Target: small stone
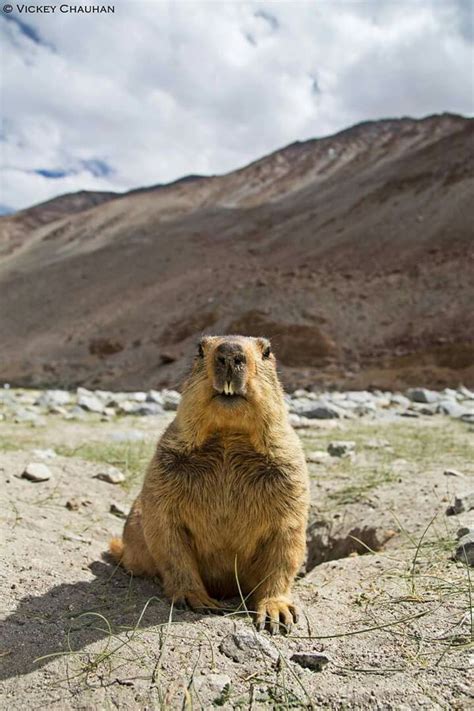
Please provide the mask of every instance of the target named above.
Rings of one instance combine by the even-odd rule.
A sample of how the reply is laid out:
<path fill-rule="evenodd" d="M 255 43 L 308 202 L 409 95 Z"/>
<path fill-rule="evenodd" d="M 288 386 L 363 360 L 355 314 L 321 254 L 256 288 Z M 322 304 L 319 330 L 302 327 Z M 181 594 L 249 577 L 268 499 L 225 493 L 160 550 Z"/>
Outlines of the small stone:
<path fill-rule="evenodd" d="M 459 540 L 460 539 L 464 536 L 470 534 L 474 535 L 474 526 L 470 526 L 466 525 L 459 528 L 456 534 L 456 538 Z"/>
<path fill-rule="evenodd" d="M 94 393 L 89 395 L 81 395 L 78 399 L 77 403 L 80 408 L 89 412 L 102 414 L 104 410 L 104 404 Z"/>
<path fill-rule="evenodd" d="M 110 468 L 106 470 L 95 475 L 94 477 L 102 481 L 112 484 L 116 485 L 124 482 L 126 478 L 121 471 L 114 467 L 110 467 Z"/>
<path fill-rule="evenodd" d="M 411 401 L 406 397 L 405 396 L 398 393 L 395 393 L 391 395 L 390 400 L 391 403 L 399 406 L 406 409 L 410 406 Z"/>
<path fill-rule="evenodd" d="M 128 510 L 121 504 L 112 501 L 109 511 L 114 515 L 120 518 L 126 519 L 128 515 Z"/>
<path fill-rule="evenodd" d="M 68 500 L 65 505 L 66 508 L 71 511 L 75 511 L 79 510 L 80 506 L 80 503 L 78 499 L 74 498 L 73 498 L 69 500 Z"/>
<path fill-rule="evenodd" d="M 468 533 L 459 539 L 458 545 L 455 551 L 454 556 L 455 559 L 464 563 L 470 566 L 474 566 L 474 533 Z"/>
<path fill-rule="evenodd" d="M 269 658 L 275 663 L 279 660 L 279 655 L 277 649 L 262 635 L 255 631 L 242 630 L 231 634 L 223 639 L 219 646 L 219 650 L 228 657 L 236 662 L 242 663 L 249 660 L 261 660 L 262 654 Z"/>
<path fill-rule="evenodd" d="M 454 400 L 444 400 L 439 403 L 438 409 L 440 413 L 458 419 L 465 418 L 463 417 L 470 414 L 468 409 Z"/>
<path fill-rule="evenodd" d="M 291 413 L 288 415 L 288 419 L 291 426 L 296 429 L 299 429 L 303 427 L 302 420 L 300 416 L 295 413 Z"/>
<path fill-rule="evenodd" d="M 20 423 L 25 423 L 38 424 L 40 420 L 37 413 L 21 408 L 19 408 L 15 411 L 13 419 L 15 423 L 22 424 Z"/>
<path fill-rule="evenodd" d="M 36 404 L 42 407 L 49 409 L 69 404 L 71 400 L 71 395 L 68 391 L 62 390 L 47 390 L 40 395 L 36 400 Z"/>
<path fill-rule="evenodd" d="M 330 658 L 326 655 L 321 653 L 294 653 L 290 658 L 290 660 L 296 663 L 305 668 L 307 668 L 313 671 L 320 671 L 330 662 Z"/>
<path fill-rule="evenodd" d="M 36 458 L 42 459 L 49 460 L 56 458 L 57 456 L 56 452 L 52 449 L 36 449 L 32 450 L 32 455 Z"/>
<path fill-rule="evenodd" d="M 163 406 L 164 402 L 164 400 L 162 394 L 158 391 L 154 390 L 150 390 L 147 394 L 147 401 L 150 402 Z"/>
<path fill-rule="evenodd" d="M 352 441 L 334 441 L 329 443 L 327 450 L 330 455 L 334 457 L 346 457 L 350 455 L 350 453 L 355 451 L 356 443 Z"/>
<path fill-rule="evenodd" d="M 117 402 L 118 408 L 118 409 L 121 414 L 128 415 L 134 414 L 134 410 L 136 409 L 137 405 L 138 404 L 125 400 L 127 401 L 122 401 L 118 403 Z"/>
<path fill-rule="evenodd" d="M 147 399 L 147 393 L 143 392 L 133 392 L 127 394 L 128 399 L 138 403 L 144 403 Z"/>
<path fill-rule="evenodd" d="M 422 388 L 412 388 L 407 391 L 407 395 L 410 400 L 414 402 L 422 403 L 427 404 L 434 403 L 438 401 L 440 396 L 438 392 Z"/>
<path fill-rule="evenodd" d="M 474 508 L 474 492 L 473 492 L 460 496 L 456 496 L 452 505 L 447 508 L 446 512 L 447 515 L 457 515 L 466 511 L 468 511 Z"/>
<path fill-rule="evenodd" d="M 173 411 L 177 410 L 181 399 L 181 395 L 177 391 L 173 390 L 163 390 L 162 392 L 163 402 L 163 406 L 164 410 Z"/>
<path fill-rule="evenodd" d="M 26 479 L 33 482 L 41 482 L 49 480 L 52 476 L 51 472 L 47 466 L 43 463 L 39 462 L 32 462 L 27 465 L 21 476 Z"/>
<path fill-rule="evenodd" d="M 446 476 L 449 476 L 461 478 L 464 478 L 465 475 L 459 471 L 455 469 L 447 469 L 442 473 Z"/>
<path fill-rule="evenodd" d="M 474 401 L 474 392 L 466 388 L 466 387 L 462 385 L 458 388 L 457 392 L 464 398 L 469 399 L 473 399 Z"/>
<path fill-rule="evenodd" d="M 341 410 L 329 405 L 318 404 L 320 405 L 313 406 L 307 409 L 302 410 L 299 414 L 304 417 L 310 419 L 336 419 L 342 416 Z"/>

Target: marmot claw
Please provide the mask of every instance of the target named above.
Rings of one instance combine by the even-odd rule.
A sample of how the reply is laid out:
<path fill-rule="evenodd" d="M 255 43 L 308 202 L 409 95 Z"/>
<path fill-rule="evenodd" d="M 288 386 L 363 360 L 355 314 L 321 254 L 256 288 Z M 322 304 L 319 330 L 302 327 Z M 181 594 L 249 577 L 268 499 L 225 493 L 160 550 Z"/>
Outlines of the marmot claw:
<path fill-rule="evenodd" d="M 256 607 L 255 618 L 255 624 L 258 631 L 264 630 L 266 625 L 272 635 L 276 634 L 281 631 L 287 634 L 291 632 L 294 623 L 295 625 L 298 618 L 296 607 L 286 599 L 278 598 L 272 598 L 259 602 Z"/>

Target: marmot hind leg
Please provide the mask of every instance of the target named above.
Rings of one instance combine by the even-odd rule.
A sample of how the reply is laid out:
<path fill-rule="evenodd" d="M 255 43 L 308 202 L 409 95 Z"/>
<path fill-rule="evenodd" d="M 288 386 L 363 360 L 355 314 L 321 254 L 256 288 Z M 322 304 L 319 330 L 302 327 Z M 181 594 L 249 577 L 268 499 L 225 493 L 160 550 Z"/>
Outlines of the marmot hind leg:
<path fill-rule="evenodd" d="M 111 539 L 109 546 L 109 551 L 113 558 L 125 568 L 129 572 L 139 576 L 153 576 L 158 574 L 158 569 L 149 551 L 144 537 L 141 518 L 141 504 L 139 498 L 135 500 L 124 527 L 123 539 L 115 538 Z"/>

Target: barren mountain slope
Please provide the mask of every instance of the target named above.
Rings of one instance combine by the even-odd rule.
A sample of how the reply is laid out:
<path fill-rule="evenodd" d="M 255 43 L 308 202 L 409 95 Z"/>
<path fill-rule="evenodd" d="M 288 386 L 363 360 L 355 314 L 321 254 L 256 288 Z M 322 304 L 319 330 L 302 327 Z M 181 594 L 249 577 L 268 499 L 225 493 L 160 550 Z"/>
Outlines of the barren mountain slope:
<path fill-rule="evenodd" d="M 473 251 L 473 163 L 472 120 L 445 115 L 420 120 L 404 119 L 365 123 L 329 138 L 292 145 L 242 169 L 221 177 L 197 178 L 126 195 L 33 228 L 0 266 L 0 378 L 17 383 L 87 385 L 127 388 L 174 384 L 181 376 L 194 341 L 201 332 L 240 331 L 271 336 L 285 376 L 291 384 L 323 381 L 327 384 L 398 386 L 421 381 L 434 385 L 474 381 Z"/>

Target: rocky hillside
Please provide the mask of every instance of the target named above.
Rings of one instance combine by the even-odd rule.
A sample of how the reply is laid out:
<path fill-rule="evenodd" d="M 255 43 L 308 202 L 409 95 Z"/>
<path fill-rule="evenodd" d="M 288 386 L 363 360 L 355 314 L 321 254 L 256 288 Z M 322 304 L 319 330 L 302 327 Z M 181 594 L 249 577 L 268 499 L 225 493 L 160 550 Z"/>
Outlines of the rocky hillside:
<path fill-rule="evenodd" d="M 288 385 L 314 384 L 359 387 L 403 387 L 422 382 L 433 387 L 474 383 L 473 238 L 473 121 L 450 114 L 419 119 L 386 120 L 361 124 L 331 137 L 293 144 L 242 169 L 219 177 L 192 176 L 169 185 L 134 191 L 125 195 L 86 193 L 63 197 L 0 220 L 0 341 L 0 378 L 15 384 L 136 388 L 174 386 L 179 382 L 200 332 L 237 332 L 271 336 Z"/>

